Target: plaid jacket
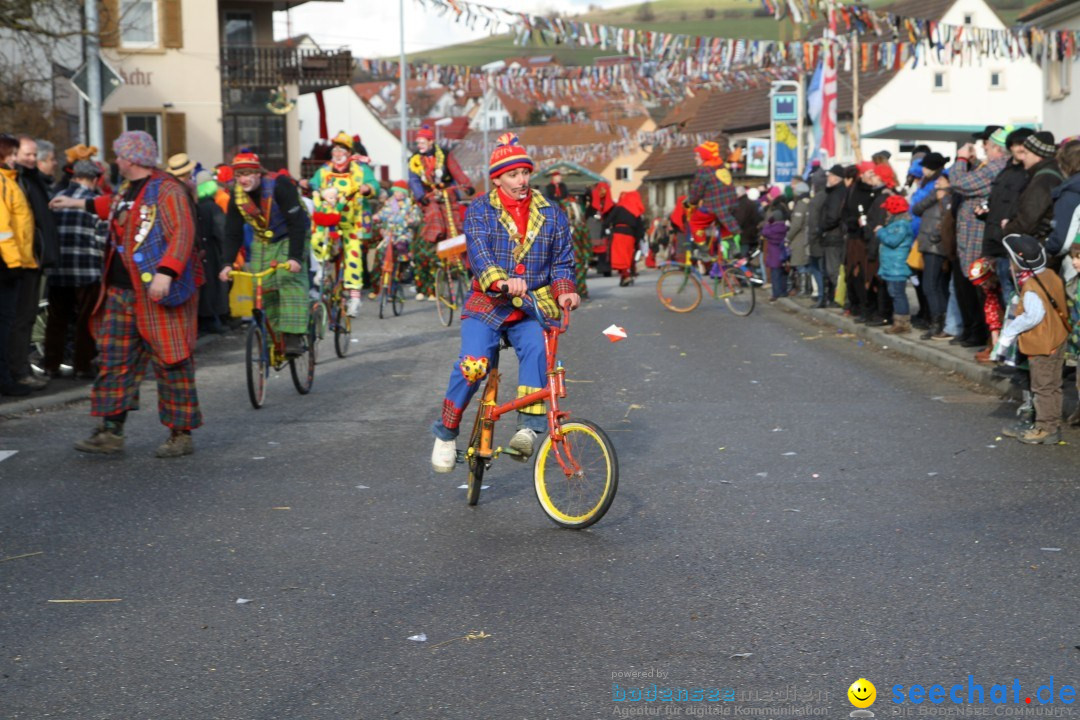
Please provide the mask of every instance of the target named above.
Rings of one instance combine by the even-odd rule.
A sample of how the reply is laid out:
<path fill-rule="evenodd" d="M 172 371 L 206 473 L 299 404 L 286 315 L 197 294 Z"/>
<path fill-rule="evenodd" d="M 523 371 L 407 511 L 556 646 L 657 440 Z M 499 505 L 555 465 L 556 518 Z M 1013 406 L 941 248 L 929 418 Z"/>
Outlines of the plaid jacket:
<path fill-rule="evenodd" d="M 687 200 L 691 204 L 696 204 L 699 210 L 714 215 L 723 226 L 727 233 L 736 234 L 740 233 L 740 225 L 731 212 L 738 199 L 735 189 L 731 184 L 722 182 L 717 175 L 724 168 L 702 166 L 697 168 L 692 182 Z"/>
<path fill-rule="evenodd" d="M 60 258 L 58 266 L 46 270 L 50 286 L 67 287 L 84 287 L 100 280 L 103 263 L 106 231 L 106 225 L 95 216 L 80 209 L 54 210 L 60 242 Z M 83 201 L 97 197 L 99 193 L 74 182 L 58 194 Z"/>
<path fill-rule="evenodd" d="M 140 224 L 141 199 L 147 187 L 126 211 L 114 213 L 114 205 L 119 206 L 127 186 L 126 182 L 115 195 L 94 198 L 94 207 L 99 217 L 105 219 L 112 218 L 106 254 L 105 268 L 113 262 L 123 262 L 134 288 L 134 312 L 139 333 L 151 346 L 155 357 L 163 364 L 170 365 L 180 362 L 191 356 L 196 342 L 198 294 L 194 294 L 181 305 L 167 307 L 150 299 L 138 267 L 124 255 L 134 244 Z M 159 224 L 169 245 L 159 266 L 180 275 L 190 264 L 194 264 L 197 284 L 202 284 L 201 264 L 196 263 L 193 255 L 195 244 L 195 215 L 190 193 L 184 185 L 159 170 L 154 170 L 151 180 L 161 182 L 153 223 Z M 95 338 L 101 337 L 108 276 L 107 269 L 103 274 L 102 290 L 90 324 Z M 117 252 L 121 246 L 126 252 Z"/>
<path fill-rule="evenodd" d="M 559 318 L 561 313 L 555 300 L 561 295 L 576 292 L 574 256 L 571 230 L 565 213 L 545 199 L 540 192 L 533 189 L 526 235 L 519 244 L 516 239 L 518 233 L 514 220 L 501 204 L 496 188 L 485 197 L 479 198 L 471 204 L 466 215 L 464 228 L 470 265 L 476 276 L 473 286 L 474 292 L 466 303 L 464 316 L 476 318 L 495 328 L 500 327 L 515 310 L 508 297 L 493 298 L 484 294 L 495 282 L 515 277 L 525 279 L 529 290 L 536 292 L 541 308 L 548 317 Z"/>
<path fill-rule="evenodd" d="M 986 224 L 976 218 L 975 211 L 982 201 L 988 199 L 993 181 L 1004 168 L 1007 163 L 1007 158 L 1003 157 L 996 160 L 987 162 L 974 169 L 963 160 L 958 160 L 951 168 L 949 177 L 953 192 L 963 197 L 957 215 L 957 252 L 961 267 L 965 274 L 973 261 L 982 256 L 982 247 Z"/>

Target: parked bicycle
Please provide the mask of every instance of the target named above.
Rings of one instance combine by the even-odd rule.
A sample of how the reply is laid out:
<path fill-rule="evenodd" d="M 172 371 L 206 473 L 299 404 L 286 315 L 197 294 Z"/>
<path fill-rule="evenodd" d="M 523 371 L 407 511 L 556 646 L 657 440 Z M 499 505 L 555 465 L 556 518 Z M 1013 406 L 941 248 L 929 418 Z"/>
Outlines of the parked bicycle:
<path fill-rule="evenodd" d="M 234 270 L 230 271 L 231 277 L 251 277 L 254 283 L 254 296 L 253 319 L 248 329 L 246 344 L 246 373 L 249 398 L 255 410 L 261 408 L 265 400 L 266 384 L 271 368 L 279 372 L 288 363 L 295 388 L 302 395 L 309 393 L 313 384 L 316 362 L 317 333 L 316 328 L 319 301 L 314 301 L 309 307 L 309 318 L 307 331 L 303 336 L 301 353 L 294 356 L 286 355 L 284 334 L 277 331 L 263 309 L 264 290 L 263 281 L 274 272 L 287 271 L 287 266 L 274 262 L 269 269 L 256 273 Z"/>
<path fill-rule="evenodd" d="M 503 416 L 540 401 L 546 402 L 549 432 L 535 454 L 533 466 L 534 488 L 539 504 L 552 521 L 565 528 L 582 529 L 600 520 L 611 506 L 618 487 L 618 461 L 613 445 L 599 426 L 587 420 L 569 420 L 569 413 L 560 409 L 559 400 L 566 397 L 565 369 L 557 357 L 559 337 L 569 328 L 570 314 L 564 310 L 562 323 L 555 323 L 548 319 L 538 307 L 535 295 L 530 293 L 527 300 L 515 299 L 515 306 L 526 307 L 542 324 L 547 362 L 547 387 L 503 404 L 498 403 L 500 376 L 498 371 L 499 349 L 495 355 L 482 392 L 468 446 L 462 457 L 468 468 L 467 499 L 468 505 L 476 505 L 480 496 L 484 474 L 500 454 L 517 455 L 517 450 L 492 446 L 495 423 Z M 510 347 L 504 336 L 501 347 Z"/>

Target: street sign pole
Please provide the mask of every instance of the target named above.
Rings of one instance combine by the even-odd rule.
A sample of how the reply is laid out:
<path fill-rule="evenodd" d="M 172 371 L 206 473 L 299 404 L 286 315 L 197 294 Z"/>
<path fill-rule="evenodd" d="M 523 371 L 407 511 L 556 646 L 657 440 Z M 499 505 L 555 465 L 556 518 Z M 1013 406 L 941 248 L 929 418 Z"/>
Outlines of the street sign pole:
<path fill-rule="evenodd" d="M 404 0 L 399 0 L 400 24 L 399 96 L 401 159 L 402 180 L 409 181 L 409 157 L 408 134 L 407 130 L 406 75 L 407 70 L 405 48 L 405 19 Z"/>
<path fill-rule="evenodd" d="M 85 0 L 86 36 L 86 55 L 88 108 L 87 113 L 88 144 L 98 148 L 102 161 L 106 155 L 103 130 L 101 80 L 99 60 L 99 18 L 96 0 Z"/>

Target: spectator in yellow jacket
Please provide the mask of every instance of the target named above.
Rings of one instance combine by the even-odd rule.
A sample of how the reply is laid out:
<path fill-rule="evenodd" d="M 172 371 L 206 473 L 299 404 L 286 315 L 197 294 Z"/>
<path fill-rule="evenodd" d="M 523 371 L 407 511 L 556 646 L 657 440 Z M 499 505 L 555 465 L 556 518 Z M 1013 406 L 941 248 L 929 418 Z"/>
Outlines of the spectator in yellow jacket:
<path fill-rule="evenodd" d="M 30 387 L 14 380 L 7 360 L 8 354 L 7 341 L 16 316 L 18 293 L 22 271 L 38 268 L 33 251 L 34 225 L 33 216 L 28 202 L 17 182 L 14 159 L 20 143 L 15 137 L 4 134 L 0 136 L 0 395 L 24 396 L 31 391 Z"/>

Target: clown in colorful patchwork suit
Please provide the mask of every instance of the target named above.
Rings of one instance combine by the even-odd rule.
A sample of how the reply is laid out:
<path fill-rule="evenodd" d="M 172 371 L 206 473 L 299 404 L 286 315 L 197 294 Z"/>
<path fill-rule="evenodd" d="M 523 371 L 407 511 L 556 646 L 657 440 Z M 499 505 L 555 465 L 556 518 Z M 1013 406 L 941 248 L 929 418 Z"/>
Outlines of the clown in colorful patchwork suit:
<path fill-rule="evenodd" d="M 394 257 L 400 263 L 408 262 L 410 250 L 416 234 L 416 229 L 421 219 L 419 209 L 410 196 L 407 183 L 400 180 L 393 183 L 391 193 L 375 216 L 375 221 L 380 231 L 382 239 L 378 246 L 374 267 L 381 268 L 387 247 L 392 243 Z M 377 297 L 375 292 L 368 297 Z"/>
<path fill-rule="evenodd" d="M 342 207 L 338 229 L 342 238 L 345 257 L 344 288 L 350 292 L 346 313 L 355 318 L 360 308 L 365 268 L 365 253 L 374 248 L 371 231 L 373 206 L 377 183 L 373 169 L 365 160 L 363 147 L 355 144 L 353 138 L 341 131 L 332 141 L 331 160 L 318 170 L 311 179 L 310 186 L 315 194 L 313 198 L 317 208 L 323 201 L 321 192 L 330 187 L 336 188 L 337 196 L 333 203 Z M 331 259 L 332 244 L 327 242 L 329 233 L 322 232 L 313 234 L 313 249 L 316 257 L 322 262 Z"/>
<path fill-rule="evenodd" d="M 434 276 L 437 259 L 435 244 L 439 241 L 456 236 L 462 232 L 463 211 L 458 192 L 463 191 L 466 197 L 472 197 L 475 192 L 470 181 L 452 155 L 435 144 L 435 136 L 431 128 L 425 125 L 417 133 L 417 152 L 409 159 L 409 186 L 416 201 L 421 205 L 423 212 L 423 228 L 414 247 L 414 266 L 418 291 L 417 299 L 422 301 L 426 295 L 434 300 Z"/>
<path fill-rule="evenodd" d="M 116 454 L 124 451 L 124 428 L 129 413 L 139 409 L 141 384 L 149 362 L 157 380 L 159 420 L 170 429 L 170 437 L 154 452 L 158 458 L 173 458 L 193 453 L 192 431 L 203 423 L 196 390 L 194 352 L 197 329 L 198 288 L 204 283 L 203 269 L 195 253 L 196 219 L 194 204 L 187 187 L 157 168 L 158 149 L 152 137 L 143 131 L 126 131 L 112 145 L 123 182 L 115 194 L 86 199 L 63 196 L 52 199 L 52 209 L 83 209 L 106 221 L 109 231 L 102 274 L 102 285 L 90 326 L 97 344 L 99 371 L 91 392 L 91 414 L 103 421 L 90 437 L 75 444 L 76 449 L 85 453 Z"/>
<path fill-rule="evenodd" d="M 731 257 L 737 250 L 740 241 L 738 223 L 732 213 L 738 198 L 734 187 L 730 170 L 724 166 L 719 142 L 707 141 L 697 146 L 694 151 L 697 168 L 684 206 L 689 212 L 689 222 L 691 238 L 694 246 L 701 252 L 707 249 L 706 229 L 714 223 L 721 227 L 721 235 L 724 239 L 721 246 L 724 257 Z"/>
<path fill-rule="evenodd" d="M 456 465 L 456 439 L 463 413 L 493 363 L 502 335 L 506 336 L 512 344 L 519 360 L 518 398 L 539 390 L 546 384 L 546 357 L 542 325 L 528 310 L 514 306 L 512 300 L 535 292 L 541 312 L 554 320 L 581 304 L 575 285 L 573 241 L 566 213 L 528 185 L 535 166 L 513 132 L 502 135 L 491 157 L 489 171 L 494 189 L 470 205 L 463 225 L 469 259 L 475 278 L 462 315 L 460 353 L 451 371 L 440 419 L 433 424 L 434 444 L 431 463 L 435 472 L 451 472 Z M 543 401 L 523 408 L 518 415 L 518 428 L 510 443 L 515 459 L 525 461 L 533 454 L 536 438 L 548 425 Z"/>

